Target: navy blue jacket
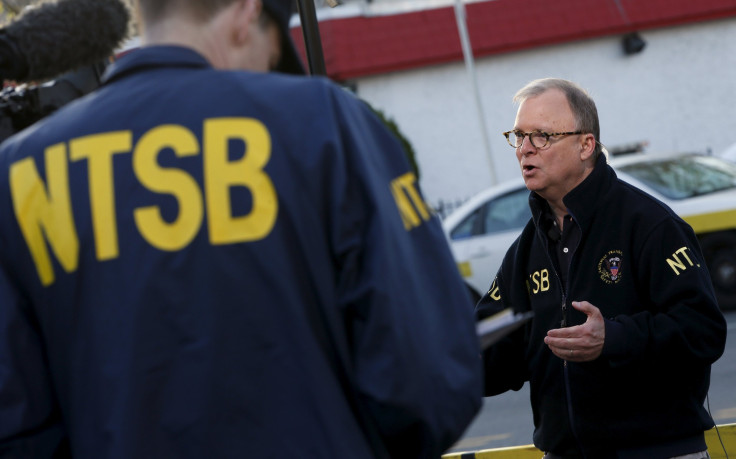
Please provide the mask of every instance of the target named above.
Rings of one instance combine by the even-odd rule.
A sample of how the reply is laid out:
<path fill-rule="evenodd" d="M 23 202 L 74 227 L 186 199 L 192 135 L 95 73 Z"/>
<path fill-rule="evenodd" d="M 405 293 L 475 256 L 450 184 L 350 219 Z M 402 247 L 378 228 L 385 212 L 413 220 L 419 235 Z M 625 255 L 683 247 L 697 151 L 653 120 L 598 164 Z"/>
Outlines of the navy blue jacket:
<path fill-rule="evenodd" d="M 363 102 L 324 79 L 215 70 L 198 54 L 184 47 L 145 47 L 120 59 L 109 69 L 104 86 L 5 142 L 0 152 L 0 451 L 22 457 L 44 457 L 67 443 L 75 458 L 375 457 L 382 451 L 401 457 L 436 457 L 455 442 L 480 408 L 482 393 L 482 371 L 470 302 L 438 221 L 424 201 L 400 144 Z"/>
<path fill-rule="evenodd" d="M 686 450 L 693 447 L 704 450 L 703 432 L 714 425 L 703 405 L 709 386 L 711 364 L 723 354 L 726 337 L 726 322 L 718 307 L 696 236 L 688 225 L 663 203 L 619 179 L 601 154 L 593 172 L 564 198 L 564 203 L 581 233 L 581 240 L 574 250 L 565 287 L 562 283 L 548 252 L 548 238 L 541 222 L 546 204 L 535 192 L 530 195 L 532 218 L 507 253 L 492 286 L 476 307 L 479 318 L 510 306 L 519 311 L 534 311 L 534 318 L 529 326 L 485 352 L 486 395 L 494 395 L 510 389 L 518 390 L 529 380 L 535 428 L 533 441 L 538 448 L 559 454 L 576 453 L 602 459 L 619 450 L 636 449 L 663 444 Z M 605 342 L 602 355 L 595 361 L 583 363 L 565 362 L 551 352 L 543 340 L 549 329 L 582 324 L 587 316 L 571 307 L 572 301 L 588 301 L 600 309 L 605 319 Z M 669 457 L 695 451 L 676 451 L 647 457 Z"/>

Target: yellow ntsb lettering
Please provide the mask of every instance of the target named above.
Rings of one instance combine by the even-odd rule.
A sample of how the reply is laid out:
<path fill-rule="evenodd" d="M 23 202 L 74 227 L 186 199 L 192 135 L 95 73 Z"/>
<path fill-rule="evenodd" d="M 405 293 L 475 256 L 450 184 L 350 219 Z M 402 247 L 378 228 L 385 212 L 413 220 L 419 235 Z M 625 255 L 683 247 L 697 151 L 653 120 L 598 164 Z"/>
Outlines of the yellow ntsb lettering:
<path fill-rule="evenodd" d="M 499 279 L 495 278 L 488 292 L 489 297 L 493 300 L 496 301 L 500 301 L 501 299 L 500 290 L 497 284 L 498 284 L 498 280 Z"/>
<path fill-rule="evenodd" d="M 412 171 L 407 173 L 394 179 L 391 183 L 391 190 L 406 230 L 408 231 L 420 225 L 431 217 L 429 207 L 422 198 L 416 186 L 416 176 Z"/>
<path fill-rule="evenodd" d="M 95 239 L 97 260 L 105 260 L 116 258 L 119 253 L 118 243 L 117 220 L 115 209 L 113 171 L 112 156 L 116 154 L 129 152 L 132 147 L 132 134 L 128 131 L 121 131 L 78 138 L 70 142 L 70 161 L 77 161 L 86 159 L 88 164 L 89 196 L 92 209 L 93 227 Z"/>
<path fill-rule="evenodd" d="M 138 179 L 147 189 L 163 194 L 170 194 L 177 200 L 179 211 L 177 218 L 171 224 L 164 220 L 158 207 L 152 206 L 135 209 L 134 215 L 135 221 L 141 235 L 153 246 L 161 250 L 173 251 L 180 250 L 188 245 L 200 229 L 204 210 L 200 188 L 194 178 L 184 171 L 179 169 L 160 167 L 157 160 L 159 153 L 165 148 L 170 148 L 179 157 L 199 155 L 199 142 L 195 135 L 183 126 L 166 125 L 153 128 L 141 138 L 136 146 L 133 157 L 133 168 Z"/>
<path fill-rule="evenodd" d="M 40 280 L 44 286 L 50 285 L 56 280 L 46 242 L 45 235 L 51 248 L 60 264 L 66 272 L 76 271 L 78 263 L 79 241 L 75 225 L 73 220 L 68 178 L 67 150 L 65 144 L 58 144 L 45 149 L 45 166 L 48 191 L 39 175 L 35 164 L 32 158 L 26 158 L 11 165 L 9 172 L 9 180 L 14 210 L 21 230 L 35 264 Z"/>
<path fill-rule="evenodd" d="M 25 158 L 10 165 L 9 178 L 14 211 L 42 284 L 46 286 L 53 284 L 55 277 L 51 251 L 65 272 L 74 272 L 78 266 L 80 245 L 74 215 L 73 198 L 85 189 L 70 188 L 69 169 L 77 164 L 86 164 L 92 230 L 96 259 L 102 261 L 118 258 L 120 253 L 114 172 L 122 154 L 129 156 L 135 178 L 144 188 L 154 193 L 170 195 L 176 199 L 178 211 L 173 221 L 167 221 L 157 205 L 144 206 L 134 209 L 132 217 L 136 228 L 145 241 L 160 250 L 173 251 L 185 249 L 201 230 L 206 213 L 210 244 L 218 245 L 257 240 L 267 237 L 275 225 L 278 212 L 278 197 L 274 185 L 264 169 L 271 157 L 271 137 L 265 125 L 258 120 L 247 118 L 220 118 L 204 120 L 202 142 L 189 128 L 178 125 L 163 125 L 152 128 L 135 143 L 131 131 L 114 131 L 82 137 L 48 147 L 44 152 L 45 180 L 41 178 L 33 158 Z M 160 166 L 159 156 L 163 150 L 171 151 L 178 158 L 202 156 L 203 184 L 184 169 Z M 246 188 L 252 197 L 252 208 L 243 215 L 235 215 L 231 195 L 233 187 Z M 230 148 L 237 143 L 242 144 L 243 158 L 232 159 Z"/>
<path fill-rule="evenodd" d="M 675 274 L 679 276 L 681 271 L 683 271 L 690 267 L 696 266 L 691 257 L 687 253 L 690 249 L 685 246 L 680 248 L 671 255 L 671 258 L 667 258 L 666 261 L 669 266 L 674 272 Z M 684 258 L 682 259 L 680 258 L 680 254 Z"/>
<path fill-rule="evenodd" d="M 205 147 L 207 152 L 204 165 L 210 240 L 215 245 L 258 240 L 269 234 L 275 223 L 278 210 L 278 202 L 276 190 L 270 178 L 263 170 L 271 155 L 271 140 L 268 130 L 260 121 L 253 119 L 225 118 L 205 121 Z M 250 192 L 252 197 L 252 211 L 246 215 L 233 217 L 230 199 L 230 188 L 236 186 L 246 187 Z M 228 161 L 228 143 L 233 140 L 242 141 L 247 147 L 247 154 L 237 161 Z"/>
<path fill-rule="evenodd" d="M 549 275 L 549 271 L 547 269 L 543 269 L 540 271 L 536 271 L 529 276 L 534 285 L 531 289 L 532 293 L 536 294 L 542 292 L 548 291 L 550 287 Z"/>

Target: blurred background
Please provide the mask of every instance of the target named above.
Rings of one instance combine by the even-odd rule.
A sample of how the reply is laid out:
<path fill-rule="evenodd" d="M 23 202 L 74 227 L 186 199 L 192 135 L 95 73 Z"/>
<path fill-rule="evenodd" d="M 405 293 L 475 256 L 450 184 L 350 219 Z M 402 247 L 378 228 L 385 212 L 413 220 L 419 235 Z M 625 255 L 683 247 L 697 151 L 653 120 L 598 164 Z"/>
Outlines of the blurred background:
<path fill-rule="evenodd" d="M 420 173 L 420 182 L 429 202 L 442 211 L 487 187 L 519 175 L 514 153 L 500 133 L 513 127 L 516 109 L 511 100 L 515 91 L 534 78 L 559 77 L 576 81 L 590 92 L 597 104 L 601 123 L 601 141 L 610 148 L 644 141 L 648 151 L 660 153 L 696 152 L 719 155 L 736 142 L 736 1 L 730 0 L 528 0 L 343 0 L 336 8 L 317 0 L 317 12 L 328 77 L 348 87 L 394 121 L 413 147 Z M 296 41 L 303 43 L 299 19 L 295 14 L 292 33 Z"/>
<path fill-rule="evenodd" d="M 515 91 L 531 80 L 546 77 L 568 78 L 586 87 L 597 103 L 601 122 L 601 141 L 611 149 L 634 143 L 644 143 L 648 151 L 667 154 L 690 152 L 723 155 L 736 143 L 736 1 L 730 0 L 537 0 L 315 0 L 327 76 L 363 98 L 398 128 L 418 166 L 420 183 L 428 201 L 444 216 L 460 203 L 485 188 L 518 176 L 515 154 L 500 134 L 513 126 L 516 109 L 511 100 Z M 0 20 L 9 20 L 24 7 L 41 2 L 28 0 L 1 0 Z M 293 15 L 291 31 L 307 62 L 299 13 Z M 124 50 L 137 47 L 134 24 Z"/>

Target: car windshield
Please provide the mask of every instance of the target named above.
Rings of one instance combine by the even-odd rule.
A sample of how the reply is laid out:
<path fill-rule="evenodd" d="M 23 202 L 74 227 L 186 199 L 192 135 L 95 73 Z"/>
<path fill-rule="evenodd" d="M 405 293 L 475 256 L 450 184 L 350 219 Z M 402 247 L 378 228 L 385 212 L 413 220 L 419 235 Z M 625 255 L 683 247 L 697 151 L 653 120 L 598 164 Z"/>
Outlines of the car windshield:
<path fill-rule="evenodd" d="M 670 199 L 682 199 L 711 193 L 736 187 L 736 165 L 718 158 L 695 155 L 657 161 L 643 162 L 620 166 L 617 169 L 629 174 Z"/>

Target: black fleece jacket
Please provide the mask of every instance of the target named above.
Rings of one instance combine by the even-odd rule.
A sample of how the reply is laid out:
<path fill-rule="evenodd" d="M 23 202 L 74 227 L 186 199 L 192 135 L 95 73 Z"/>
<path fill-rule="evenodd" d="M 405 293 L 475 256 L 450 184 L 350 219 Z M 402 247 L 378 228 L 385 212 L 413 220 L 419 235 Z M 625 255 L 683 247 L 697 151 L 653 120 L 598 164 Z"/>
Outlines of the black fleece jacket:
<path fill-rule="evenodd" d="M 723 354 L 726 338 L 726 322 L 718 307 L 698 241 L 690 226 L 660 201 L 619 179 L 601 154 L 592 173 L 563 199 L 582 235 L 569 267 L 568 284 L 564 287 L 548 253 L 546 232 L 540 227 L 546 203 L 535 193 L 529 194 L 533 217 L 508 251 L 495 280 L 477 307 L 478 320 L 508 307 L 520 311 L 534 311 L 533 322 L 485 352 L 486 395 L 494 395 L 510 389 L 518 390 L 529 380 L 535 428 L 534 443 L 540 450 L 598 458 L 617 457 L 615 451 L 661 444 L 676 445 L 673 455 L 694 452 L 689 450 L 703 446 L 703 432 L 714 425 L 703 405 L 710 381 L 710 366 Z M 548 330 L 560 327 L 564 318 L 567 327 L 585 323 L 586 316 L 572 307 L 572 301 L 588 301 L 600 309 L 605 319 L 605 342 L 602 355 L 594 361 L 583 363 L 563 362 L 542 342 Z"/>

